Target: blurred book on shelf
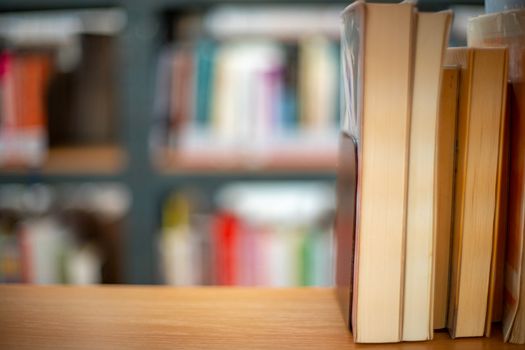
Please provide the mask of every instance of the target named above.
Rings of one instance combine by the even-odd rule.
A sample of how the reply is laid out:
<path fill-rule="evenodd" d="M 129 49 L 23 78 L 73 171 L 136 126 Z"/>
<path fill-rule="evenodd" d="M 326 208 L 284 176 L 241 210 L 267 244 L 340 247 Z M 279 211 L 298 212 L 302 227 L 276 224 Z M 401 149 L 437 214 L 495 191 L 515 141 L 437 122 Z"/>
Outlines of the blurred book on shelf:
<path fill-rule="evenodd" d="M 331 227 L 333 212 L 334 190 L 329 184 L 319 182 L 234 182 L 220 188 L 212 201 L 202 192 L 190 189 L 175 192 L 167 198 L 163 206 L 162 225 L 159 240 L 159 248 L 161 259 L 161 270 L 164 282 L 173 285 L 232 285 L 281 287 L 302 285 L 311 286 L 329 286 L 333 284 L 332 264 L 333 246 Z"/>
<path fill-rule="evenodd" d="M 174 40 L 166 46 L 159 58 L 154 128 L 151 139 L 152 150 L 159 163 L 166 162 L 165 149 L 176 159 L 212 157 L 227 154 L 246 167 L 263 167 L 272 162 L 275 155 L 285 151 L 292 158 L 306 158 L 312 150 L 322 158 L 330 159 L 328 169 L 335 169 L 337 146 L 337 131 L 339 123 L 339 6 L 266 6 L 261 8 L 250 6 L 218 6 L 198 15 L 180 15 L 173 20 Z"/>
<path fill-rule="evenodd" d="M 41 185 L 26 186 L 22 185 L 4 185 L 0 187 L 0 283 L 18 283 L 51 284 L 64 283 L 75 284 L 114 283 L 122 282 L 122 225 L 130 200 L 127 191 L 118 184 L 84 184 L 82 185 L 63 185 L 59 187 L 53 187 Z"/>
<path fill-rule="evenodd" d="M 116 81 L 117 35 L 125 25 L 125 16 L 122 11 L 114 9 L 86 10 L 40 11 L 4 13 L 0 17 L 0 167 L 13 166 L 40 167 L 46 160 L 48 147 L 105 145 L 117 142 L 117 108 Z"/>

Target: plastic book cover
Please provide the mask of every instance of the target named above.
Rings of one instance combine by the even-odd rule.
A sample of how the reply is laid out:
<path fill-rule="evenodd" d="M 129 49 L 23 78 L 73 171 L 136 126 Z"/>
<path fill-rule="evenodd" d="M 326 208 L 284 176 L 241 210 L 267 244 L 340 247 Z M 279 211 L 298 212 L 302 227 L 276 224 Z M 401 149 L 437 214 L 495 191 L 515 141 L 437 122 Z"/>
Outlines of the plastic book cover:
<path fill-rule="evenodd" d="M 359 1 L 350 5 L 342 12 L 341 47 L 342 83 L 343 95 L 341 101 L 341 130 L 337 179 L 337 204 L 335 224 L 335 230 L 337 246 L 336 281 L 339 301 L 347 325 L 351 328 L 353 315 L 352 311 L 354 276 L 354 252 L 357 237 L 355 233 L 356 221 L 356 209 L 358 194 L 357 184 L 358 170 L 358 156 L 361 124 L 362 102 L 362 50 L 364 17 L 365 7 L 364 2 Z"/>

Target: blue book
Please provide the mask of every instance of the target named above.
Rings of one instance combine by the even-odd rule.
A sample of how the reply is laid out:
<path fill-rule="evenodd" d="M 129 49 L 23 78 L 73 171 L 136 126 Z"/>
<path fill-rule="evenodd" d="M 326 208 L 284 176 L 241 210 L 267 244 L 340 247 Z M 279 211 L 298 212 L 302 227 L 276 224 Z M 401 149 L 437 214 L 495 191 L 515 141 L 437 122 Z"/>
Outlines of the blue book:
<path fill-rule="evenodd" d="M 196 79 L 195 90 L 196 102 L 195 111 L 195 125 L 200 129 L 209 127 L 212 102 L 215 55 L 217 46 L 216 43 L 208 39 L 202 39 L 196 44 L 195 67 L 195 73 Z"/>

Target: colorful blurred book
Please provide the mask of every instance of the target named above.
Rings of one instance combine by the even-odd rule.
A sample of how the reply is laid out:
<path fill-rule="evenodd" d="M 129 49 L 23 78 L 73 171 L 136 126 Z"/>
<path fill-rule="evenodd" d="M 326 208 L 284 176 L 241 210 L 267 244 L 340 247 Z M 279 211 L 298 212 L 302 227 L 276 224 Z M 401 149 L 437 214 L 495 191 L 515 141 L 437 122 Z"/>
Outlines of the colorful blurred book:
<path fill-rule="evenodd" d="M 129 204 L 129 199 L 124 189 L 117 185 L 86 185 L 79 186 L 64 186 L 53 188 L 42 185 L 29 186 L 15 185 L 4 185 L 0 187 L 0 283 L 62 284 L 122 283 L 122 244 L 121 240 L 122 220 Z"/>
<path fill-rule="evenodd" d="M 191 158 L 222 156 L 237 157 L 243 164 L 266 163 L 273 155 L 283 152 L 300 158 L 311 151 L 335 160 L 337 127 L 339 122 L 339 72 L 338 13 L 333 6 L 290 7 L 277 5 L 266 7 L 256 14 L 250 6 L 233 6 L 220 6 L 202 14 L 196 24 L 190 19 L 186 29 L 183 16 L 174 34 L 175 39 L 159 58 L 155 120 L 151 143 L 156 151 L 169 150 L 180 157 Z M 312 31 L 310 18 L 315 18 L 320 30 Z M 254 19 L 246 22 L 246 16 Z"/>
<path fill-rule="evenodd" d="M 11 164 L 27 164 L 32 166 L 40 164 L 44 160 L 47 141 L 46 127 L 47 119 L 45 108 L 45 93 L 51 74 L 51 56 L 45 53 L 30 52 L 14 54 L 5 51 L 0 53 L 0 88 L 2 103 L 2 109 L 0 113 L 0 165 Z"/>
<path fill-rule="evenodd" d="M 190 190 L 176 192 L 168 198 L 164 205 L 162 230 L 160 235 L 159 248 L 161 255 L 161 270 L 166 283 L 176 285 L 230 285 L 283 287 L 304 285 L 317 286 L 328 286 L 332 284 L 332 237 L 330 227 L 331 222 L 333 191 L 329 185 L 315 182 L 239 183 L 234 182 L 218 189 L 212 208 L 207 210 L 199 200 L 202 196 Z"/>
<path fill-rule="evenodd" d="M 34 11 L 0 14 L 0 103 L 0 167 L 39 167 L 45 162 L 48 148 L 57 146 L 104 145 L 116 142 L 117 130 L 116 58 L 117 53 L 116 36 L 123 27 L 125 20 L 124 13 L 115 9 L 100 10 Z"/>

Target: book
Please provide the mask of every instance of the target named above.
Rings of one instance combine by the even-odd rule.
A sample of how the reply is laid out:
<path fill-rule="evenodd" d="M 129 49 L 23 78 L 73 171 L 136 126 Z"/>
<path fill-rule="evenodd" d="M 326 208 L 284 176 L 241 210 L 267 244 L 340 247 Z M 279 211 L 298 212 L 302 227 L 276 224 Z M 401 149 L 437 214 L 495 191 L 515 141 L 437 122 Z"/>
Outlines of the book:
<path fill-rule="evenodd" d="M 217 51 L 212 101 L 210 124 L 211 135 L 211 144 L 214 150 L 222 148 L 228 150 L 238 152 L 239 146 L 256 154 L 270 145 L 274 135 L 278 135 L 283 125 L 283 92 L 285 53 L 283 46 L 279 43 L 265 40 L 238 40 L 222 45 Z"/>
<path fill-rule="evenodd" d="M 525 281 L 523 277 L 525 269 L 525 260 L 523 256 L 525 248 L 525 189 L 524 185 L 525 163 L 525 19 L 525 9 L 507 11 L 479 16 L 469 20 L 467 36 L 469 46 L 486 47 L 496 47 L 507 46 L 509 51 L 509 63 L 508 78 L 510 82 L 509 89 L 510 106 L 509 111 L 509 134 L 510 144 L 508 196 L 508 219 L 506 247 L 506 255 L 504 263 L 505 273 L 503 292 L 498 287 L 500 283 L 496 282 L 495 303 L 499 292 L 503 294 L 503 340 L 521 344 L 525 343 L 525 332 L 523 331 L 525 322 L 525 307 L 523 302 L 525 297 Z M 501 277 L 500 259 L 497 259 L 496 270 Z M 497 318 L 497 308 L 494 314 Z M 499 251 L 503 250 L 502 246 Z"/>
<path fill-rule="evenodd" d="M 344 85 L 346 106 L 343 126 L 348 128 L 352 136 L 357 142 L 358 173 L 357 177 L 356 224 L 352 318 L 353 337 L 356 342 L 397 342 L 401 340 L 402 331 L 404 256 L 406 221 L 411 99 L 413 75 L 413 52 L 415 48 L 416 20 L 414 5 L 409 3 L 391 4 L 376 4 L 357 1 L 343 10 L 343 50 L 345 77 Z"/>
<path fill-rule="evenodd" d="M 84 246 L 73 248 L 66 252 L 64 259 L 64 273 L 66 278 L 65 281 L 72 284 L 79 285 L 83 285 L 98 284 L 102 282 L 100 277 L 101 263 L 100 254 L 95 246 L 90 244 L 85 244 Z"/>
<path fill-rule="evenodd" d="M 334 239 L 333 234 L 327 232 L 325 227 L 319 227 L 313 226 L 302 240 L 310 243 L 310 263 L 304 266 L 309 276 L 307 285 L 312 286 L 317 286 L 332 287 L 334 284 L 333 261 L 334 251 Z"/>
<path fill-rule="evenodd" d="M 68 231 L 57 222 L 55 218 L 48 217 L 26 220 L 21 226 L 20 230 L 25 246 L 22 252 L 22 264 L 27 273 L 25 282 L 36 284 L 56 284 L 65 282 L 62 266 L 64 255 L 66 251 L 68 243 Z"/>
<path fill-rule="evenodd" d="M 201 128 L 205 127 L 209 121 L 212 95 L 212 86 L 214 71 L 214 59 L 217 44 L 210 40 L 203 39 L 197 42 L 196 47 L 195 80 L 195 93 L 197 97 L 193 101 L 195 104 L 194 108 L 195 112 L 194 121 L 197 127 Z"/>
<path fill-rule="evenodd" d="M 302 127 L 310 134 L 323 133 L 334 128 L 335 124 L 332 117 L 336 114 L 338 80 L 337 59 L 335 45 L 327 38 L 317 37 L 303 39 L 299 46 L 299 73 L 298 77 L 299 81 L 299 109 L 300 113 L 299 118 Z"/>
<path fill-rule="evenodd" d="M 237 244 L 239 233 L 239 228 L 241 224 L 240 219 L 233 213 L 224 211 L 217 214 L 215 220 L 214 234 L 213 238 L 215 249 L 215 263 L 217 270 L 216 279 L 217 285 L 235 285 L 237 282 L 236 278 L 237 272 Z"/>
<path fill-rule="evenodd" d="M 411 110 L 410 137 L 406 223 L 403 319 L 402 341 L 428 340 L 433 338 L 433 295 L 435 256 L 435 226 L 437 222 L 437 187 L 439 183 L 437 176 L 438 169 L 442 164 L 437 160 L 440 91 L 442 64 L 447 43 L 452 13 L 448 11 L 432 13 L 418 13 L 415 45 L 412 101 Z"/>
<path fill-rule="evenodd" d="M 491 263 L 493 258 L 495 238 L 498 226 L 499 210 L 498 200 L 501 183 L 503 156 L 503 140 L 507 77 L 507 50 L 501 49 L 448 48 L 445 64 L 461 65 L 460 92 L 458 119 L 457 168 L 456 180 L 454 228 L 448 324 L 449 331 L 452 337 L 468 337 L 484 335 L 486 330 L 486 319 L 489 314 L 490 303 Z"/>
<path fill-rule="evenodd" d="M 165 283 L 172 285 L 185 286 L 199 284 L 200 280 L 198 274 L 193 272 L 200 270 L 189 268 L 198 264 L 199 259 L 194 258 L 192 240 L 193 235 L 190 229 L 189 219 L 190 213 L 190 204 L 187 198 L 179 194 L 171 196 L 167 199 L 163 209 L 163 220 L 162 231 L 159 245 Z"/>
<path fill-rule="evenodd" d="M 453 205 L 455 162 L 456 133 L 459 78 L 459 67 L 448 66 L 443 68 L 441 90 L 439 114 L 436 158 L 439 165 L 436 172 L 437 198 L 435 217 L 435 263 L 433 329 L 446 329 L 448 307 L 450 251 L 453 224 Z"/>
<path fill-rule="evenodd" d="M 0 129 L 0 165 L 35 166 L 39 165 L 44 161 L 47 147 L 47 136 L 46 132 L 47 120 L 47 115 L 44 102 L 46 89 L 52 70 L 50 54 L 43 52 L 24 51 L 26 52 L 2 53 L 2 72 L 3 107 Z"/>
<path fill-rule="evenodd" d="M 116 83 L 118 78 L 115 70 L 117 55 L 117 44 L 116 35 L 112 34 L 90 33 L 82 33 L 74 37 L 74 44 L 79 46 L 80 53 L 67 69 L 58 65 L 51 79 L 47 91 L 46 106 L 49 116 L 49 120 L 47 128 L 50 147 L 57 147 L 67 145 L 82 145 L 109 144 L 116 141 L 117 133 L 117 115 L 118 111 Z M 50 46 L 49 50 L 56 52 L 59 48 Z"/>
<path fill-rule="evenodd" d="M 193 114 L 194 100 L 195 94 L 194 92 L 195 78 L 193 73 L 195 60 L 193 47 L 188 45 L 179 45 L 173 50 L 172 61 L 170 100 L 169 124 L 169 128 L 178 132 L 182 132 L 186 129 Z"/>

